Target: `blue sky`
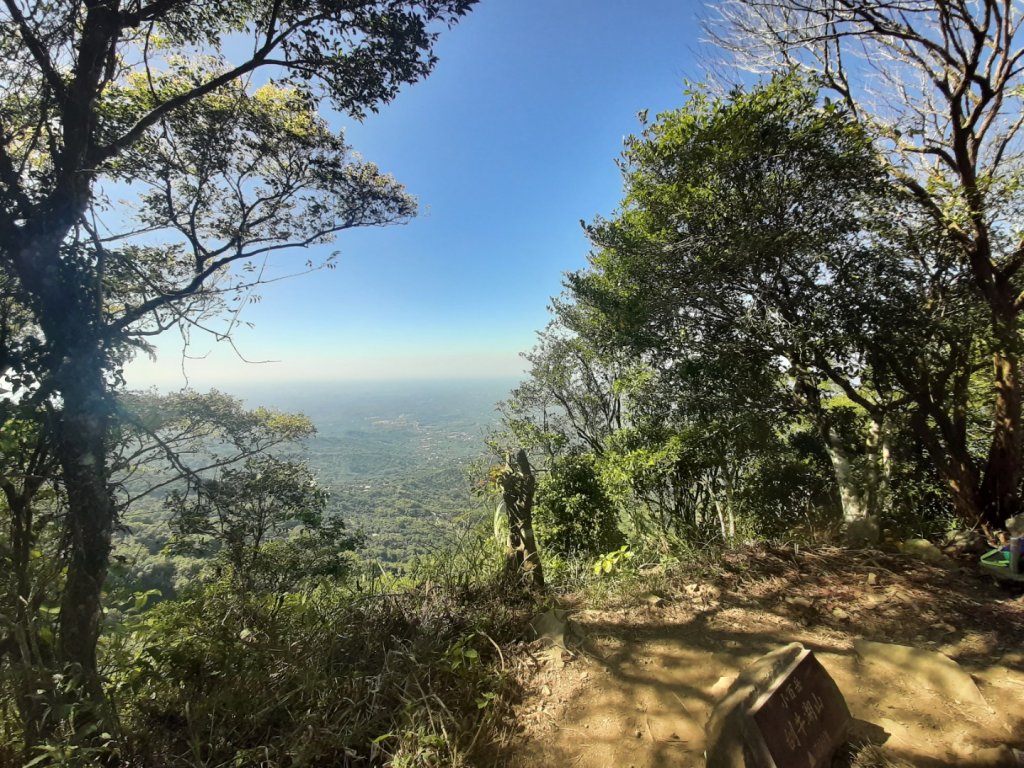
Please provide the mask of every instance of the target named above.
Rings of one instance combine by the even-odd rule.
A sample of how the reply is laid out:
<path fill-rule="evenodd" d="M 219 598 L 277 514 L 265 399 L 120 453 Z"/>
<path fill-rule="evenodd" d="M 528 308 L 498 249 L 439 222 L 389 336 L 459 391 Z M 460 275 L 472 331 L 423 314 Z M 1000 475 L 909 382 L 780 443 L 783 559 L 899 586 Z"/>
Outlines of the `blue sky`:
<path fill-rule="evenodd" d="M 506 377 L 523 369 L 518 355 L 532 346 L 536 332 L 546 324 L 548 299 L 559 292 L 563 273 L 585 265 L 588 245 L 578 222 L 613 212 L 621 196 L 621 179 L 615 163 L 625 136 L 638 130 L 637 112 L 648 108 L 652 114 L 681 105 L 686 81 L 701 80 L 700 0 L 483 0 L 473 12 L 439 40 L 437 70 L 361 123 L 341 122 L 354 149 L 402 181 L 419 200 L 422 213 L 406 226 L 343 232 L 331 249 L 341 251 L 337 268 L 266 286 L 243 318 L 255 327 L 238 329 L 234 343 L 246 359 L 277 361 L 247 365 L 225 344 L 197 337 L 189 354 L 204 359 L 183 361 L 190 385 L 200 388 L 258 381 L 481 377 Z M 184 386 L 180 341 L 172 337 L 160 342 L 157 363 L 139 359 L 128 368 L 129 386 Z M 279 257 L 275 268 L 283 274 L 316 254 L 303 251 Z"/>

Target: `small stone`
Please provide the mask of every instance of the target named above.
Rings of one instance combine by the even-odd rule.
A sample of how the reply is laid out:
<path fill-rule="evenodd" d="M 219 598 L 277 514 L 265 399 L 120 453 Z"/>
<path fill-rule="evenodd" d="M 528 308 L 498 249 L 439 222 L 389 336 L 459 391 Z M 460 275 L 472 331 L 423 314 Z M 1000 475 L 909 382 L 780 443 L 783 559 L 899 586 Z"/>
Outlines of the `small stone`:
<path fill-rule="evenodd" d="M 838 608 L 833 609 L 832 613 L 835 618 L 841 620 L 845 620 L 849 618 L 849 614 L 841 608 L 837 607 Z"/>
<path fill-rule="evenodd" d="M 977 749 L 968 756 L 971 765 L 980 768 L 1009 768 L 1020 764 L 1014 750 L 1004 744 L 1003 746 Z"/>
<path fill-rule="evenodd" d="M 662 607 L 665 602 L 664 598 L 654 593 L 646 593 L 640 597 L 645 602 L 652 607 Z"/>
<path fill-rule="evenodd" d="M 543 685 L 541 691 L 543 696 L 549 696 L 553 693 L 551 689 L 548 685 Z"/>
<path fill-rule="evenodd" d="M 876 586 L 878 581 L 877 574 L 870 572 L 867 577 L 867 586 Z"/>
<path fill-rule="evenodd" d="M 935 565 L 949 567 L 953 565 L 949 558 L 940 551 L 936 546 L 926 539 L 917 538 L 907 540 L 900 545 L 900 551 L 910 557 Z"/>
<path fill-rule="evenodd" d="M 721 676 L 711 688 L 710 691 L 711 695 L 715 698 L 721 698 L 725 692 L 732 684 L 736 677 L 735 675 Z"/>
<path fill-rule="evenodd" d="M 790 604 L 806 608 L 810 608 L 813 604 L 811 600 L 805 597 L 799 596 L 794 597 L 788 597 L 784 600 Z"/>

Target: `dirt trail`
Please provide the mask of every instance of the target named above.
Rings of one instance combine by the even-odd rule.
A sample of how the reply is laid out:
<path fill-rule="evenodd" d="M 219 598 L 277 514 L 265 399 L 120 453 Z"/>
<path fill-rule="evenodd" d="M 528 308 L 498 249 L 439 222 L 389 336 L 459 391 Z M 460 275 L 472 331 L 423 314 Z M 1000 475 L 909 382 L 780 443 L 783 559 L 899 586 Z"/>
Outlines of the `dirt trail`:
<path fill-rule="evenodd" d="M 514 766 L 571 766 L 575 768 L 681 767 L 703 765 L 704 727 L 714 702 L 746 663 L 782 645 L 796 640 L 813 649 L 844 695 L 854 718 L 855 740 L 880 745 L 887 758 L 917 766 L 998 765 L 991 748 L 1005 744 L 1024 749 L 1024 603 L 1020 597 L 993 586 L 966 569 L 952 571 L 877 552 L 764 550 L 731 556 L 720 571 L 658 590 L 663 602 L 640 595 L 618 610 L 574 610 L 569 624 L 582 639 L 574 654 L 562 653 L 562 661 L 546 659 L 535 643 L 536 664 L 517 715 L 524 729 L 515 751 Z M 933 691 L 930 680 L 860 660 L 852 644 L 859 638 L 939 651 L 956 660 L 974 679 L 988 706 Z"/>

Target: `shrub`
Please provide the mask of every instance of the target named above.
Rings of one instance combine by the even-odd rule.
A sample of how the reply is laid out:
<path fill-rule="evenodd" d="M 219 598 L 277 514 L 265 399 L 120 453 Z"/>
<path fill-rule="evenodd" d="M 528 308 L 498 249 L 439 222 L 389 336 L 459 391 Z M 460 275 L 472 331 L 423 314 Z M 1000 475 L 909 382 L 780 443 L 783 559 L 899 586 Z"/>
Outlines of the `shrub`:
<path fill-rule="evenodd" d="M 618 526 L 616 507 L 605 491 L 595 470 L 593 457 L 588 454 L 558 458 L 554 461 L 547 476 L 540 479 L 535 500 L 534 523 L 541 548 L 564 557 L 582 556 L 591 557 L 616 549 L 624 542 Z"/>

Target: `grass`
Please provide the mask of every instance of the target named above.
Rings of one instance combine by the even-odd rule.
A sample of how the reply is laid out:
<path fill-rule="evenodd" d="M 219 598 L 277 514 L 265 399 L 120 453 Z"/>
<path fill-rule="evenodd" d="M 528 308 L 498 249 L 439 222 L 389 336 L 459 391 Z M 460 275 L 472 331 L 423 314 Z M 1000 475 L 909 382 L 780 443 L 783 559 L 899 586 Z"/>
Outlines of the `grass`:
<path fill-rule="evenodd" d="M 501 560 L 481 554 L 479 542 L 466 541 L 464 553 L 447 552 L 421 562 L 411 577 L 356 577 L 283 595 L 242 594 L 227 580 L 200 585 L 131 619 L 105 639 L 103 661 L 110 700 L 119 714 L 108 735 L 71 749 L 66 741 L 51 741 L 32 752 L 41 765 L 91 766 L 105 763 L 142 768 L 300 768 L 306 766 L 466 767 L 491 765 L 511 725 L 510 703 L 518 690 L 502 648 L 520 635 L 533 606 L 527 597 L 504 592 L 493 570 Z M 22 765 L 16 732 L 6 729 L 0 749 L 0 767 Z"/>

